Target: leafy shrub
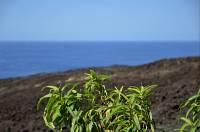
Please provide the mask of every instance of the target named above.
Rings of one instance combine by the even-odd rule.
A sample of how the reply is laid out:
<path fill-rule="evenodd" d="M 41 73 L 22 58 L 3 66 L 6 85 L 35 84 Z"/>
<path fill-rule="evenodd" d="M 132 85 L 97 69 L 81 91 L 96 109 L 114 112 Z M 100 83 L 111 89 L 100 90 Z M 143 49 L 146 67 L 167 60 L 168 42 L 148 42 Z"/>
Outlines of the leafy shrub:
<path fill-rule="evenodd" d="M 183 124 L 181 128 L 180 127 L 180 132 L 186 132 L 190 131 L 191 132 L 195 132 L 200 131 L 200 88 L 199 90 L 196 95 L 195 95 L 191 97 L 185 102 L 181 105 L 181 109 L 182 111 L 186 109 L 187 109 L 187 111 L 185 115 L 185 116 L 180 118 L 183 122 Z"/>
<path fill-rule="evenodd" d="M 61 87 L 53 86 L 48 86 L 44 88 L 49 89 L 49 93 L 39 99 L 37 107 L 38 109 L 40 104 L 44 99 L 48 99 L 47 105 L 46 105 L 43 116 L 46 126 L 50 128 L 55 131 L 62 131 L 62 126 L 69 127 L 71 132 L 89 132 L 93 131 L 98 132 L 103 132 L 105 131 L 110 132 L 121 131 L 119 132 L 128 131 L 139 131 L 154 131 L 154 125 L 150 108 L 150 102 L 148 98 L 152 91 L 155 85 L 144 87 L 143 86 L 137 87 L 129 87 L 127 92 L 125 92 L 129 94 L 125 94 L 123 87 L 119 88 L 116 87 L 108 91 L 103 83 L 103 81 L 109 78 L 107 75 L 100 75 L 96 74 L 93 70 L 90 70 L 90 73 L 86 74 L 88 79 L 84 85 L 84 89 L 83 92 L 78 92 L 79 85 L 75 84 L 67 84 Z"/>

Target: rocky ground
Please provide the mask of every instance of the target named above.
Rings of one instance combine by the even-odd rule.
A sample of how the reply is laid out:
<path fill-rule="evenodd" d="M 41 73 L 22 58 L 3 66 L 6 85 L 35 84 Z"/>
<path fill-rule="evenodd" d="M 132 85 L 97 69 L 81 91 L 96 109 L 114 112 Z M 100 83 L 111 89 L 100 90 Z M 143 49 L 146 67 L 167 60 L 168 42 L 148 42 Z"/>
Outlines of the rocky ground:
<path fill-rule="evenodd" d="M 145 85 L 157 84 L 158 86 L 154 91 L 151 97 L 152 107 L 153 116 L 155 120 L 157 126 L 168 131 L 171 131 L 178 126 L 176 124 L 179 113 L 179 105 L 181 102 L 197 92 L 198 88 L 200 85 L 200 57 L 186 57 L 188 58 L 166 59 L 158 61 L 152 63 L 139 66 L 114 66 L 98 68 L 94 68 L 98 73 L 102 73 L 111 75 L 111 82 L 106 84 L 110 86 L 108 87 L 123 85 L 127 86 L 131 85 L 137 86 L 142 84 Z M 82 82 L 86 79 L 84 73 L 88 72 L 88 69 L 80 69 L 78 70 L 48 74 L 43 74 L 30 76 L 26 77 L 16 78 L 12 78 L 0 80 L 0 132 L 16 132 L 45 131 L 49 131 L 45 126 L 43 122 L 42 115 L 42 108 L 40 111 L 36 111 L 36 103 L 39 97 L 40 97 L 46 93 L 41 92 L 41 88 L 47 85 L 56 85 L 59 81 L 64 82 Z"/>

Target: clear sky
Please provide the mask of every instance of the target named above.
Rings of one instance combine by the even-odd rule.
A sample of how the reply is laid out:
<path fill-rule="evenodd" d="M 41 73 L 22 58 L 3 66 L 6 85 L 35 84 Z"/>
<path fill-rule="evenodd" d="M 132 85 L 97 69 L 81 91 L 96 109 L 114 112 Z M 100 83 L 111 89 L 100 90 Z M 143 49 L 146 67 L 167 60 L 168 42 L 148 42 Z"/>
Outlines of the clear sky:
<path fill-rule="evenodd" d="M 200 41 L 200 0 L 0 0 L 0 41 L 75 41 L 166 41 Z"/>

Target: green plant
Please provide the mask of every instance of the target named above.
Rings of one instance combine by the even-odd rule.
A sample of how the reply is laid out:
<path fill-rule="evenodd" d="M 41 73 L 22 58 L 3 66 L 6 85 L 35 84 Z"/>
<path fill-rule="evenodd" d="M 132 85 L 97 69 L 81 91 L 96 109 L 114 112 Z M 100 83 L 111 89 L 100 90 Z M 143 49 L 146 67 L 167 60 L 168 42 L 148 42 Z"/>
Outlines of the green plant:
<path fill-rule="evenodd" d="M 131 131 L 135 131 L 133 132 L 140 131 L 145 131 L 149 130 L 154 131 L 154 127 L 153 123 L 152 114 L 150 110 L 150 103 L 148 99 L 148 97 L 151 93 L 152 89 L 156 86 L 152 85 L 154 86 L 142 87 L 144 86 L 136 87 L 129 87 L 128 90 L 129 94 L 124 94 L 123 91 L 123 87 L 120 89 L 115 88 L 115 89 L 116 90 L 112 91 L 111 100 L 106 111 L 106 116 L 104 119 L 107 125 L 107 128 L 114 131 L 127 131 L 125 132 Z"/>
<path fill-rule="evenodd" d="M 123 91 L 123 87 L 119 88 L 116 87 L 113 89 L 108 90 L 103 83 L 103 81 L 109 78 L 107 75 L 100 75 L 90 69 L 90 73 L 86 74 L 88 79 L 83 87 L 85 89 L 81 92 L 78 92 L 79 85 L 75 84 L 67 84 L 61 87 L 53 86 L 46 86 L 49 90 L 48 94 L 40 98 L 37 108 L 39 108 L 40 103 L 45 99 L 48 99 L 47 105 L 46 105 L 43 116 L 46 126 L 56 131 L 62 131 L 62 126 L 69 127 L 71 132 L 90 132 L 92 131 L 103 132 L 105 131 L 110 132 L 121 131 L 119 132 L 128 131 L 142 131 L 144 132 L 149 130 L 154 131 L 154 125 L 150 108 L 150 102 L 148 98 L 152 91 L 155 86 L 151 86 L 143 87 L 144 86 L 136 87 L 129 87 L 127 92 Z"/>
<path fill-rule="evenodd" d="M 196 95 L 195 95 L 191 97 L 185 102 L 181 105 L 181 109 L 182 111 L 186 109 L 187 109 L 186 115 L 180 118 L 183 122 L 183 124 L 181 128 L 180 127 L 180 132 L 186 132 L 190 131 L 191 132 L 195 132 L 200 131 L 200 88 L 199 90 Z"/>
<path fill-rule="evenodd" d="M 81 101 L 82 94 L 81 94 L 76 91 L 77 87 L 77 85 L 68 84 L 62 87 L 52 86 L 50 86 L 44 87 L 49 89 L 49 93 L 46 95 L 40 98 L 39 102 L 38 100 L 37 109 L 38 109 L 41 102 L 42 101 L 47 98 L 48 98 L 48 102 L 46 106 L 44 111 L 43 118 L 45 122 L 46 126 L 54 130 L 59 129 L 61 132 L 62 130 L 62 123 L 65 122 L 63 123 L 67 126 L 72 123 L 74 124 L 79 123 L 80 125 L 81 121 L 80 116 L 82 112 L 79 108 Z M 65 93 L 64 92 L 68 87 L 72 88 Z M 81 123 L 80 128 L 82 125 Z"/>

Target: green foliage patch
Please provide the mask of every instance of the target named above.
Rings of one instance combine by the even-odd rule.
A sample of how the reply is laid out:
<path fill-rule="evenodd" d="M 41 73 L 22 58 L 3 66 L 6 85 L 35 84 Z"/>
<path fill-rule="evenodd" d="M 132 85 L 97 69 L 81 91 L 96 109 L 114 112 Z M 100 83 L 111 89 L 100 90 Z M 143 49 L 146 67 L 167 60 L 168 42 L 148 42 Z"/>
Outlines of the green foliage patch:
<path fill-rule="evenodd" d="M 181 106 L 181 110 L 184 111 L 182 110 L 187 110 L 186 114 L 180 118 L 183 122 L 183 124 L 181 128 L 180 127 L 180 132 L 196 132 L 200 131 L 200 88 L 196 95 L 194 95 L 184 102 Z"/>
<path fill-rule="evenodd" d="M 136 132 L 143 132 L 150 131 L 154 132 L 154 125 L 151 111 L 150 110 L 150 102 L 148 98 L 152 91 L 156 86 L 154 85 L 151 86 L 129 87 L 125 93 L 124 87 L 116 87 L 109 90 L 105 86 L 102 82 L 110 78 L 106 75 L 98 74 L 92 70 L 90 70 L 90 73 L 86 74 L 88 79 L 85 83 L 83 92 L 79 92 L 79 84 L 67 84 L 63 86 L 48 86 L 43 89 L 48 89 L 49 93 L 39 99 L 37 107 L 38 108 L 43 100 L 47 99 L 47 104 L 44 110 L 43 118 L 46 125 L 48 127 L 55 131 L 62 131 L 62 127 L 65 126 L 69 128 L 71 132 L 127 132 L 131 131 Z"/>

